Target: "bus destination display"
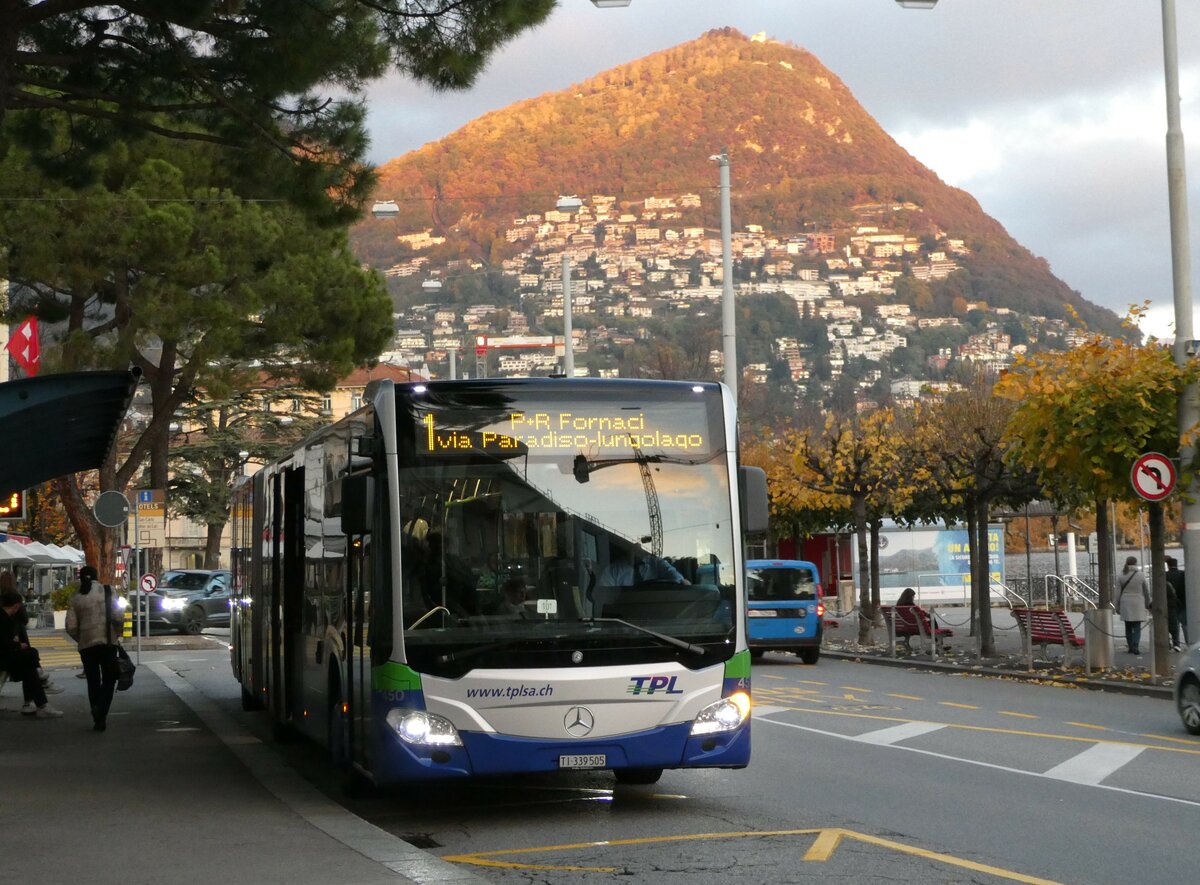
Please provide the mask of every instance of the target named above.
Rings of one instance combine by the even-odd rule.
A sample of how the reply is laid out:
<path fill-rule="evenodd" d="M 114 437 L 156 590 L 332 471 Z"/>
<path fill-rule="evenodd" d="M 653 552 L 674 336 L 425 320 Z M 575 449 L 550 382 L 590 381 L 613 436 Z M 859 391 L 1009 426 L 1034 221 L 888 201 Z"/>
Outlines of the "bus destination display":
<path fill-rule="evenodd" d="M 592 456 L 629 453 L 633 449 L 699 456 L 708 454 L 711 444 L 703 410 L 663 407 L 658 414 L 644 410 L 622 410 L 615 414 L 564 408 L 546 408 L 511 412 L 482 429 L 465 428 L 448 413 L 428 412 L 421 417 L 423 427 L 417 444 L 423 453 L 438 456 L 483 453 L 505 456 L 527 453 L 555 454 L 585 452 Z"/>

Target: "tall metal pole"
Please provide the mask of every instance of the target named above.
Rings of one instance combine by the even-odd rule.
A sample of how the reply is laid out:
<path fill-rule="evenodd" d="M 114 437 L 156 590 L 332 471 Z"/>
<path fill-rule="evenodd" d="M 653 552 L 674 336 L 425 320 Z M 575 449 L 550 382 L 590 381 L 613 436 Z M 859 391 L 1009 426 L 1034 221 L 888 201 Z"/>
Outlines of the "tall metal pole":
<path fill-rule="evenodd" d="M 1182 367 L 1188 360 L 1187 350 L 1193 337 L 1193 315 L 1184 144 L 1181 126 L 1175 0 L 1162 0 L 1162 18 L 1168 128 L 1166 142 L 1175 324 L 1174 360 Z M 1200 483 L 1193 479 L 1183 498 L 1182 510 L 1184 559 L 1189 639 L 1195 642 L 1200 635 Z M 1182 439 L 1200 419 L 1200 398 L 1196 384 L 1190 384 L 1181 394 L 1178 410 L 1178 428 Z M 1185 445 L 1180 449 L 1181 465 L 1190 465 L 1195 451 L 1195 446 Z"/>
<path fill-rule="evenodd" d="M 732 261 L 730 191 L 730 177 L 728 151 L 727 147 L 716 157 L 720 170 L 720 188 L 723 280 L 722 311 L 722 339 L 724 363 L 724 381 L 731 391 L 735 406 L 737 402 L 738 380 L 735 323 L 735 315 Z"/>
<path fill-rule="evenodd" d="M 568 378 L 573 378 L 575 374 L 574 365 L 573 343 L 570 259 L 568 253 L 564 251 L 562 258 L 563 314 L 564 342 L 564 358 L 563 365 L 564 375 Z"/>

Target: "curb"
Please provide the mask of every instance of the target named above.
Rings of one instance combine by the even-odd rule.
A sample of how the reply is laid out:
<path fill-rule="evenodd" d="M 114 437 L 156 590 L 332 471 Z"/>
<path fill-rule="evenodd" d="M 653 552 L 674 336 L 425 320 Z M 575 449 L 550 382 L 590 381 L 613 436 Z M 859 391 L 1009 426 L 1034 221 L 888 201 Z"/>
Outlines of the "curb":
<path fill-rule="evenodd" d="M 1168 700 L 1173 700 L 1173 687 L 1165 685 L 1145 685 L 1122 681 L 1108 680 L 1064 674 L 1058 677 L 1049 676 L 1050 671 L 1037 671 L 1013 670 L 982 666 L 940 663 L 936 661 L 902 658 L 891 658 L 867 653 L 822 649 L 822 656 L 847 661 L 917 670 L 931 673 L 972 675 L 1006 679 L 1058 686 L 1070 686 L 1082 689 L 1103 691 Z"/>

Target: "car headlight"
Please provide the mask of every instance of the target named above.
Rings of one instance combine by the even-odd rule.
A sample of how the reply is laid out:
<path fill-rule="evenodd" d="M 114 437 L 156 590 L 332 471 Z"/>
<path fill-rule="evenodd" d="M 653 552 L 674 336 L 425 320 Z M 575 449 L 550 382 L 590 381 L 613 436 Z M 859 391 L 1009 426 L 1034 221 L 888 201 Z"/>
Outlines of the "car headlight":
<path fill-rule="evenodd" d="M 423 711 L 396 708 L 389 711 L 386 717 L 386 721 L 400 739 L 407 743 L 419 746 L 462 746 L 462 742 L 455 728 L 450 721 L 441 716 Z"/>
<path fill-rule="evenodd" d="M 750 713 L 751 703 L 749 695 L 744 692 L 738 692 L 707 706 L 700 711 L 693 723 L 690 735 L 697 736 L 732 731 L 744 723 Z"/>
<path fill-rule="evenodd" d="M 124 609 L 127 608 L 129 604 L 128 600 L 124 597 L 117 597 L 115 605 L 120 609 Z"/>
<path fill-rule="evenodd" d="M 187 607 L 187 600 L 183 598 L 167 598 L 163 600 L 162 607 L 164 611 L 180 611 Z"/>

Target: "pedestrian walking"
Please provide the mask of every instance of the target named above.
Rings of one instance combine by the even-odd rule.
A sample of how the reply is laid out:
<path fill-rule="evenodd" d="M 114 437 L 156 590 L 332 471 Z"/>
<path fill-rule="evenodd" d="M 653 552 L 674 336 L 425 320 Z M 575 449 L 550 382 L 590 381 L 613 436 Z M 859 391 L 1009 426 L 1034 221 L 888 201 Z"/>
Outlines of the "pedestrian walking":
<path fill-rule="evenodd" d="M 95 566 L 85 565 L 79 570 L 80 590 L 71 597 L 66 626 L 67 632 L 77 643 L 87 681 L 89 701 L 96 731 L 106 731 L 106 718 L 110 708 L 118 677 L 117 650 L 113 637 L 119 636 L 123 626 L 123 614 L 116 604 L 116 599 L 109 586 L 99 584 Z"/>
<path fill-rule="evenodd" d="M 1180 622 L 1180 607 L 1186 605 L 1184 575 L 1183 571 L 1179 569 L 1177 559 L 1171 556 L 1166 556 L 1167 571 L 1166 571 L 1168 619 L 1168 635 L 1170 646 L 1173 651 L 1180 651 L 1183 646 L 1181 638 L 1186 642 L 1186 621 Z"/>
<path fill-rule="evenodd" d="M 1150 590 L 1144 574 L 1140 571 L 1136 557 L 1128 556 L 1122 573 L 1118 578 L 1117 609 L 1124 623 L 1128 650 L 1131 654 L 1140 655 L 1140 639 L 1143 622 L 1147 619 L 1151 604 Z"/>
<path fill-rule="evenodd" d="M 25 604 L 19 592 L 12 589 L 0 590 L 0 668 L 7 672 L 12 680 L 22 682 L 26 708 L 21 711 L 25 712 L 32 703 L 31 715 L 41 719 L 62 717 L 63 713 L 49 704 L 39 671 L 37 653 L 27 643 L 23 643 L 18 636 L 21 631 L 19 614 Z"/>

